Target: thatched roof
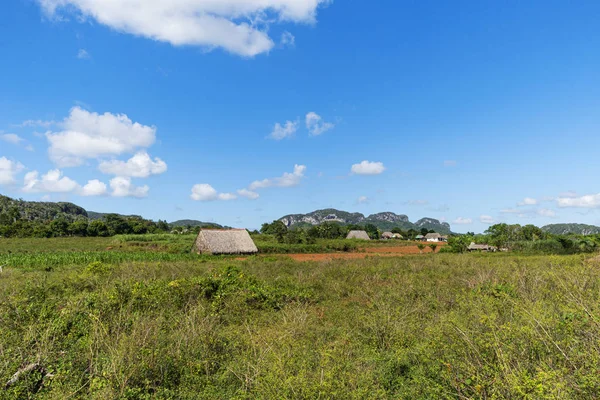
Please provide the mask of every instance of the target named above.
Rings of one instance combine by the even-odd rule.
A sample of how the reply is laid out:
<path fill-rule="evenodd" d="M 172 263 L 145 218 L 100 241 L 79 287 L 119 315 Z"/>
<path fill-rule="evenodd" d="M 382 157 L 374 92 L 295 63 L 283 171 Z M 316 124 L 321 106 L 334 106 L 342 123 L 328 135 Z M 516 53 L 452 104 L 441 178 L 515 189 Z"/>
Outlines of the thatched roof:
<path fill-rule="evenodd" d="M 368 232 L 364 231 L 352 230 L 354 231 L 350 231 L 347 236 L 347 239 L 353 239 L 370 240 L 370 238 L 367 233 Z"/>
<path fill-rule="evenodd" d="M 380 236 L 385 239 L 390 239 L 394 237 L 394 234 L 391 232 L 385 232 Z"/>
<path fill-rule="evenodd" d="M 192 251 L 201 254 L 246 254 L 257 253 L 258 250 L 251 237 L 245 229 L 234 229 L 230 230 L 200 230 Z"/>
<path fill-rule="evenodd" d="M 490 251 L 496 251 L 497 249 L 496 247 L 485 244 L 476 244 L 473 242 L 468 246 L 468 250 Z"/>
<path fill-rule="evenodd" d="M 443 236 L 441 234 L 437 233 L 429 233 L 424 237 L 427 239 L 439 239 Z"/>

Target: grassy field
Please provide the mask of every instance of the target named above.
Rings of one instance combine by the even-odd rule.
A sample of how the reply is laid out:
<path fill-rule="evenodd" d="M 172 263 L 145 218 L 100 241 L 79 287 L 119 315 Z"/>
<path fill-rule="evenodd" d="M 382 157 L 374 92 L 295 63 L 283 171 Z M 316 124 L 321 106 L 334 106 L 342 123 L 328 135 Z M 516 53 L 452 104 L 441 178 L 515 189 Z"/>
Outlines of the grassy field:
<path fill-rule="evenodd" d="M 32 398 L 69 399 L 434 399 L 494 398 L 499 399 L 595 399 L 600 391 L 600 265 L 588 263 L 583 256 L 519 256 L 507 254 L 430 254 L 389 258 L 298 263 L 284 256 L 272 255 L 246 258 L 196 256 L 176 249 L 182 238 L 157 237 L 145 242 L 128 238 L 50 241 L 0 240 L 0 265 L 9 264 L 0 275 L 0 399 Z M 19 379 L 4 387 L 20 369 Z"/>

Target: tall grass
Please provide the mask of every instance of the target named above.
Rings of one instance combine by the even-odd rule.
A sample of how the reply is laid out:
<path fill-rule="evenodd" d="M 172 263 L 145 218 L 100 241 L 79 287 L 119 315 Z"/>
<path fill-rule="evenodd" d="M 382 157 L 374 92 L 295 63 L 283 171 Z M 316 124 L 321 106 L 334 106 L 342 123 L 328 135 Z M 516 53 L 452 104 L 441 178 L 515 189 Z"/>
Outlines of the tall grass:
<path fill-rule="evenodd" d="M 46 372 L 34 370 L 6 389 L 0 389 L 0 398 L 160 399 L 269 398 L 294 399 L 462 399 L 466 398 L 571 399 L 594 399 L 600 392 L 600 268 L 579 256 L 455 255 L 451 254 L 297 263 L 284 257 L 252 257 L 240 262 L 230 258 L 197 258 L 191 255 L 151 253 L 107 253 L 107 260 L 93 252 L 80 257 L 57 256 L 59 268 L 5 268 L 0 278 L 0 384 L 4 384 L 23 366 L 38 362 Z"/>

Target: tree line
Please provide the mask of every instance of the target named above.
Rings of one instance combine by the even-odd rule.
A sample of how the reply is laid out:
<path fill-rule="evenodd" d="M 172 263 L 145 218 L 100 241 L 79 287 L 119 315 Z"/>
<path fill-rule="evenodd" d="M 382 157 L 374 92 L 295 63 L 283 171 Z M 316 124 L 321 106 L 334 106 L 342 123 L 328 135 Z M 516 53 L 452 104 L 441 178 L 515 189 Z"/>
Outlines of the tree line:
<path fill-rule="evenodd" d="M 350 231 L 357 230 L 363 230 L 368 234 L 371 239 L 376 240 L 381 239 L 382 231 L 374 224 L 359 225 L 355 224 L 343 225 L 333 222 L 326 222 L 306 228 L 288 228 L 281 220 L 276 220 L 270 223 L 264 223 L 260 229 L 260 233 L 274 236 L 279 243 L 294 244 L 302 244 L 300 243 L 313 244 L 318 239 L 345 239 Z M 394 228 L 390 232 L 400 234 L 404 238 L 408 240 L 413 240 L 419 235 L 424 235 L 435 232 L 432 230 L 428 230 L 424 228 L 420 231 L 412 229 L 405 231 L 400 228 Z"/>
<path fill-rule="evenodd" d="M 61 216 L 52 220 L 28 220 L 20 217 L 19 212 L 5 212 L 0 214 L 0 237 L 34 237 L 43 238 L 73 236 L 80 237 L 107 237 L 122 234 L 134 234 L 163 233 L 170 232 L 170 228 L 167 222 L 160 220 L 156 222 L 138 217 L 126 217 L 116 214 L 108 214 L 97 220 L 90 220 L 85 217 L 70 219 L 65 216 Z"/>

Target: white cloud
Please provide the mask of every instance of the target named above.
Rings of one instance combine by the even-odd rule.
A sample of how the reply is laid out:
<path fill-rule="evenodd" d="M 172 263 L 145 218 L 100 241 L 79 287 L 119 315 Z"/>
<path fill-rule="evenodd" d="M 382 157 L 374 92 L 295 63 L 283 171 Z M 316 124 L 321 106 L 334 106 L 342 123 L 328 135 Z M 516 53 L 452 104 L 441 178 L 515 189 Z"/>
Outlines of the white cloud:
<path fill-rule="evenodd" d="M 114 1 L 98 0 L 37 0 L 48 16 L 61 19 L 64 14 L 75 13 L 79 20 L 92 19 L 117 31 L 169 43 L 175 46 L 192 45 L 211 49 L 217 47 L 238 55 L 250 57 L 267 52 L 273 48 L 274 44 L 267 32 L 271 24 L 284 22 L 305 23 L 316 23 L 317 8 L 326 3 L 330 0 L 127 0 Z"/>
<path fill-rule="evenodd" d="M 80 188 L 79 184 L 73 180 L 63 175 L 61 171 L 57 169 L 49 171 L 40 178 L 38 171 L 33 171 L 25 174 L 23 191 L 29 193 L 68 193 L 76 191 Z"/>
<path fill-rule="evenodd" d="M 56 123 L 57 122 L 53 121 L 33 120 L 27 120 L 22 123 L 16 126 L 21 127 L 41 127 L 48 128 L 51 126 L 55 125 Z"/>
<path fill-rule="evenodd" d="M 461 225 L 468 225 L 473 223 L 473 221 L 471 218 L 467 218 L 459 217 L 453 221 L 454 224 Z"/>
<path fill-rule="evenodd" d="M 142 198 L 147 197 L 150 188 L 146 185 L 142 186 L 134 186 L 132 183 L 130 178 L 126 177 L 116 177 L 110 180 L 110 186 L 112 190 L 111 196 L 116 197 L 129 197 Z"/>
<path fill-rule="evenodd" d="M 280 42 L 282 46 L 287 47 L 294 47 L 295 45 L 295 39 L 294 35 L 287 31 L 284 31 L 281 36 Z"/>
<path fill-rule="evenodd" d="M 250 190 L 246 189 L 241 189 L 237 191 L 238 195 L 247 198 L 251 200 L 255 200 L 259 198 L 260 196 L 259 194 Z"/>
<path fill-rule="evenodd" d="M 317 136 L 322 134 L 329 130 L 333 129 L 336 126 L 332 123 L 323 121 L 322 117 L 314 112 L 309 112 L 305 118 L 306 126 L 311 136 Z"/>
<path fill-rule="evenodd" d="M 534 199 L 535 198 L 526 197 L 523 201 L 518 203 L 518 206 L 531 206 L 539 204 L 538 200 Z"/>
<path fill-rule="evenodd" d="M 513 208 L 507 208 L 509 209 L 504 209 L 500 210 L 500 213 L 507 214 L 518 214 L 522 212 L 523 211 Z"/>
<path fill-rule="evenodd" d="M 578 196 L 577 192 L 573 191 L 567 191 L 559 194 L 559 197 L 562 198 L 574 198 L 578 197 Z"/>
<path fill-rule="evenodd" d="M 365 204 L 369 203 L 369 198 L 366 196 L 361 196 L 357 199 L 357 203 L 360 204 Z"/>
<path fill-rule="evenodd" d="M 284 173 L 281 177 L 266 179 L 260 181 L 256 181 L 250 184 L 248 190 L 253 191 L 260 189 L 271 187 L 290 187 L 297 186 L 301 181 L 304 176 L 306 170 L 306 166 L 302 165 L 295 165 L 293 173 Z"/>
<path fill-rule="evenodd" d="M 140 151 L 126 162 L 118 160 L 102 161 L 99 165 L 99 169 L 102 173 L 127 177 L 146 178 L 152 175 L 156 175 L 161 174 L 167 171 L 167 164 L 159 158 L 152 159 L 146 151 Z"/>
<path fill-rule="evenodd" d="M 589 208 L 591 209 L 600 208 L 600 193 L 577 197 L 558 197 L 557 202 L 558 206 L 562 208 Z"/>
<path fill-rule="evenodd" d="M 35 151 L 34 147 L 31 145 L 27 145 L 25 148 L 25 150 L 32 152 Z"/>
<path fill-rule="evenodd" d="M 59 132 L 47 132 L 46 136 L 50 144 L 49 151 L 50 158 L 59 166 L 74 166 L 81 165 L 85 159 L 96 158 L 103 156 L 113 156 L 132 152 L 140 148 L 147 148 L 155 142 L 156 128 L 131 121 L 126 115 L 106 113 L 102 115 L 90 112 L 79 107 L 71 108 L 70 115 L 61 124 L 63 131 Z"/>
<path fill-rule="evenodd" d="M 8 185 L 16 183 L 16 175 L 25 168 L 21 163 L 10 160 L 5 157 L 0 157 L 0 185 Z"/>
<path fill-rule="evenodd" d="M 11 133 L 1 134 L 0 132 L 0 140 L 16 145 L 17 145 L 21 144 L 19 143 L 25 140 L 16 134 Z"/>
<path fill-rule="evenodd" d="M 363 175 L 376 175 L 380 174 L 384 172 L 386 168 L 384 166 L 382 162 L 370 162 L 365 160 L 358 164 L 352 165 L 351 170 L 352 174 Z"/>
<path fill-rule="evenodd" d="M 298 128 L 298 122 L 287 121 L 284 125 L 279 124 L 281 123 L 276 123 L 271 134 L 267 137 L 276 140 L 281 140 L 285 138 L 289 138 L 293 136 L 296 132 Z"/>
<path fill-rule="evenodd" d="M 107 185 L 101 181 L 94 179 L 96 180 L 91 180 L 81 189 L 80 194 L 83 196 L 101 196 L 107 194 Z"/>
<path fill-rule="evenodd" d="M 192 187 L 191 198 L 196 201 L 210 201 L 221 200 L 226 201 L 233 200 L 237 198 L 234 194 L 228 193 L 218 193 L 211 185 L 207 184 L 197 184 Z"/>
<path fill-rule="evenodd" d="M 495 223 L 495 219 L 491 216 L 487 215 L 481 215 L 480 218 L 479 217 L 481 223 L 487 224 L 491 225 Z"/>
<path fill-rule="evenodd" d="M 444 167 L 453 167 L 457 166 L 457 161 L 453 160 L 445 160 L 444 163 Z"/>
<path fill-rule="evenodd" d="M 78 59 L 87 60 L 91 59 L 91 57 L 87 50 L 83 49 L 79 49 L 77 56 Z"/>
<path fill-rule="evenodd" d="M 546 217 L 552 218 L 556 217 L 556 213 L 554 210 L 542 208 L 537 211 L 537 214 L 541 216 Z"/>
<path fill-rule="evenodd" d="M 219 200 L 228 201 L 237 199 L 237 196 L 231 193 L 221 193 L 217 196 Z"/>

